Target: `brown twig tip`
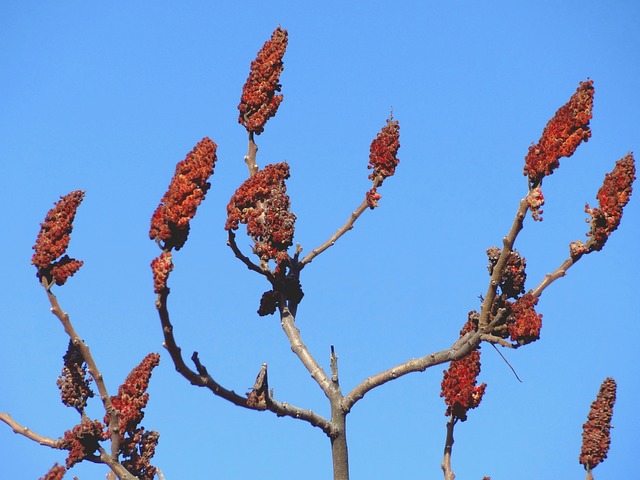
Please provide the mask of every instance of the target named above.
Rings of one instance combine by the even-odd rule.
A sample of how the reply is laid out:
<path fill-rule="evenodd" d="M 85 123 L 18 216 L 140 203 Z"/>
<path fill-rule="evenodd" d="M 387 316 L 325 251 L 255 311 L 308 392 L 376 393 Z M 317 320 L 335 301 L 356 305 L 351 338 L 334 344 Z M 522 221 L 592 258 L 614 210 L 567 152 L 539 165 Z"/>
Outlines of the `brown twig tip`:
<path fill-rule="evenodd" d="M 587 244 L 588 252 L 601 250 L 612 232 L 618 228 L 622 217 L 623 209 L 629 201 L 632 190 L 632 185 L 636 177 L 636 172 L 633 154 L 629 153 L 617 162 L 612 172 L 606 174 L 603 184 L 599 190 L 596 197 L 599 203 L 599 208 L 590 208 L 587 203 L 585 210 L 591 217 L 590 225 L 592 229 L 587 234 L 590 238 Z"/>
<path fill-rule="evenodd" d="M 38 268 L 37 278 L 45 279 L 48 284 L 55 283 L 62 286 L 67 279 L 78 271 L 84 262 L 68 257 L 65 253 L 70 241 L 70 235 L 73 229 L 73 223 L 77 209 L 84 197 L 84 191 L 78 190 L 63 196 L 47 214 L 39 232 L 33 249 L 35 250 L 31 263 Z"/>
<path fill-rule="evenodd" d="M 614 379 L 609 377 L 604 380 L 597 395 L 596 400 L 592 403 L 587 422 L 583 426 L 583 439 L 581 452 L 579 461 L 584 467 L 588 471 L 594 468 L 606 458 L 610 445 L 610 437 L 611 421 L 613 413 L 613 408 L 616 398 L 616 383 Z"/>
<path fill-rule="evenodd" d="M 172 255 L 170 251 L 163 251 L 160 255 L 152 260 L 151 267 L 153 273 L 154 287 L 154 293 L 159 294 L 167 288 L 167 282 L 170 272 L 173 270 Z"/>
<path fill-rule="evenodd" d="M 64 466 L 58 465 L 56 462 L 53 467 L 45 474 L 46 475 L 38 480 L 62 480 L 67 470 Z"/>
<path fill-rule="evenodd" d="M 554 116 L 547 124 L 538 143 L 531 146 L 525 159 L 524 174 L 528 176 L 531 186 L 538 186 L 545 176 L 551 175 L 558 166 L 560 157 L 570 157 L 575 151 L 582 141 L 588 141 L 591 135 L 589 124 L 592 117 L 594 90 L 592 79 L 580 83 L 576 91 L 567 103 L 558 109 Z"/>
<path fill-rule="evenodd" d="M 225 227 L 226 230 L 236 230 L 240 223 L 247 225 L 247 234 L 255 241 L 254 253 L 260 257 L 262 261 L 274 260 L 279 264 L 289 258 L 287 250 L 293 244 L 294 226 L 296 216 L 290 212 L 290 199 L 286 192 L 285 180 L 289 177 L 289 167 L 286 161 L 278 164 L 268 165 L 244 182 L 233 195 L 227 207 L 228 216 Z"/>
<path fill-rule="evenodd" d="M 210 186 L 208 180 L 214 172 L 216 157 L 217 144 L 205 136 L 184 159 L 177 164 L 174 175 L 166 192 L 160 202 L 151 219 L 151 225 L 149 233 L 150 238 L 158 242 L 163 250 L 179 249 L 185 244 L 189 231 L 189 222 L 195 216 L 197 208 L 204 198 Z"/>
<path fill-rule="evenodd" d="M 278 26 L 270 38 L 263 46 L 251 64 L 249 76 L 243 88 L 240 104 L 238 105 L 239 115 L 238 121 L 249 131 L 258 135 L 263 132 L 266 122 L 275 115 L 284 96 L 275 94 L 280 91 L 279 77 L 284 68 L 283 58 L 288 42 L 287 31 Z"/>
<path fill-rule="evenodd" d="M 366 198 L 367 206 L 372 209 L 378 206 L 378 201 L 381 197 L 377 191 L 377 187 L 381 186 L 384 180 L 394 174 L 399 161 L 397 154 L 400 147 L 399 139 L 400 131 L 399 123 L 390 116 L 387 120 L 386 124 L 371 143 L 368 169 L 372 169 L 374 171 L 367 177 L 374 182 L 373 188 L 367 193 Z"/>

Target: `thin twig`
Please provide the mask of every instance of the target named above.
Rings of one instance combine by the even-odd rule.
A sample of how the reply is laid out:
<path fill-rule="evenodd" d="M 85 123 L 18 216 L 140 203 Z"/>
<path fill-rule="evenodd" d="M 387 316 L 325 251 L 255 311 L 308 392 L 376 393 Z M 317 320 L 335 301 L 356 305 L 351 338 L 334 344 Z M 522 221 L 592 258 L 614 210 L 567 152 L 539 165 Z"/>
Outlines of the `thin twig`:
<path fill-rule="evenodd" d="M 273 280 L 273 276 L 268 267 L 264 269 L 254 263 L 246 256 L 241 252 L 235 240 L 235 234 L 232 230 L 228 230 L 228 239 L 227 244 L 232 250 L 237 258 L 243 262 L 247 267 L 248 269 L 256 272 L 266 276 L 269 280 Z"/>
<path fill-rule="evenodd" d="M 520 383 L 523 383 L 513 366 L 510 364 L 503 354 L 499 351 L 495 345 L 496 344 L 491 343 L 491 344 L 496 351 L 501 357 L 511 370 L 516 378 Z"/>
<path fill-rule="evenodd" d="M 90 349 L 77 333 L 71 322 L 68 314 L 62 310 L 56 297 L 51 291 L 51 285 L 47 283 L 46 279 L 42 279 L 42 284 L 47 294 L 51 307 L 51 311 L 61 322 L 65 331 L 70 338 L 72 342 L 79 350 L 98 389 L 106 413 L 110 415 L 109 429 L 111 436 L 111 455 L 115 462 L 119 456 L 120 445 L 119 412 L 113 406 L 102 375 L 91 353 Z"/>
<path fill-rule="evenodd" d="M 2 421 L 13 429 L 14 433 L 22 435 L 42 445 L 57 449 L 62 449 L 61 445 L 64 439 L 56 439 L 38 434 L 27 427 L 22 425 L 12 418 L 10 414 L 6 413 L 0 412 L 0 421 Z"/>
<path fill-rule="evenodd" d="M 259 169 L 256 160 L 257 153 L 258 149 L 257 145 L 254 140 L 254 132 L 249 130 L 248 137 L 248 154 L 243 158 L 248 167 L 250 176 L 252 176 L 257 173 Z"/>
<path fill-rule="evenodd" d="M 328 240 L 318 247 L 314 249 L 299 262 L 301 270 L 305 265 L 309 263 L 317 256 L 335 244 L 337 240 L 347 232 L 352 229 L 355 222 L 368 207 L 368 204 L 366 199 L 353 211 L 347 220 Z M 376 178 L 373 184 L 374 188 L 380 185 L 380 179 Z"/>
<path fill-rule="evenodd" d="M 453 432 L 456 421 L 455 417 L 451 415 L 447 424 L 447 432 L 444 451 L 444 455 L 441 467 L 443 471 L 445 480 L 455 480 L 455 474 L 451 468 L 451 459 L 452 449 L 454 442 Z"/>

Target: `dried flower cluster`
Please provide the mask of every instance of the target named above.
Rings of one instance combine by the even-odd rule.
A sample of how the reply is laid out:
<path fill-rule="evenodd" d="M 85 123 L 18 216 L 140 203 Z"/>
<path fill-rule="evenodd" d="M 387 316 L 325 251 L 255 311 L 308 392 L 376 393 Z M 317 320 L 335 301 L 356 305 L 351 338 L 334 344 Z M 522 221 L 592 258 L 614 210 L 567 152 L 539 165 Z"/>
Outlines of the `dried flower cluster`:
<path fill-rule="evenodd" d="M 70 340 L 67 352 L 63 357 L 64 363 L 61 374 L 56 381 L 61 394 L 62 403 L 69 407 L 75 408 L 78 412 L 82 413 L 87 404 L 88 398 L 94 397 L 94 393 L 90 387 L 91 377 L 87 377 L 86 363 L 78 347 Z"/>
<path fill-rule="evenodd" d="M 171 251 L 163 251 L 158 257 L 152 260 L 151 265 L 154 282 L 154 293 L 159 294 L 167 288 L 167 282 L 169 274 L 173 270 L 172 255 Z"/>
<path fill-rule="evenodd" d="M 587 245 L 588 251 L 600 251 L 613 231 L 617 229 L 621 220 L 623 209 L 629 201 L 632 190 L 632 185 L 635 179 L 635 165 L 633 155 L 630 153 L 617 162 L 612 172 L 606 174 L 603 184 L 596 196 L 599 203 L 599 208 L 590 208 L 587 203 L 585 210 L 591 217 L 590 225 L 591 229 L 587 235 L 591 237 Z"/>
<path fill-rule="evenodd" d="M 481 371 L 480 360 L 480 352 L 478 348 L 462 359 L 451 362 L 447 371 L 443 372 L 443 379 L 441 385 L 441 392 L 440 396 L 444 398 L 447 408 L 444 415 L 453 417 L 462 421 L 466 421 L 468 410 L 475 408 L 480 404 L 486 388 L 486 383 L 477 386 L 477 377 Z M 472 317 L 475 312 L 471 312 L 469 321 L 467 321 L 460 332 L 460 337 L 476 329 L 476 324 Z"/>
<path fill-rule="evenodd" d="M 208 180 L 213 173 L 216 159 L 217 144 L 205 136 L 184 159 L 177 164 L 175 172 L 168 189 L 152 217 L 149 235 L 151 239 L 156 240 L 165 251 L 174 248 L 178 251 L 186 242 L 189 231 L 189 223 L 210 187 Z"/>
<path fill-rule="evenodd" d="M 100 421 L 83 418 L 82 422 L 74 427 L 71 431 L 66 431 L 61 445 L 61 449 L 70 450 L 66 460 L 66 467 L 69 468 L 87 458 L 92 456 L 98 449 L 100 440 L 102 439 L 104 426 Z"/>
<path fill-rule="evenodd" d="M 288 259 L 287 248 L 293 244 L 294 226 L 296 216 L 290 212 L 290 200 L 286 192 L 285 179 L 289 178 L 289 167 L 286 161 L 278 164 L 268 165 L 249 178 L 236 190 L 227 207 L 228 216 L 225 227 L 226 230 L 235 230 L 239 227 L 239 223 L 246 224 L 248 235 L 254 240 L 255 244 L 253 251 L 263 261 L 275 260 L 279 264 Z"/>
<path fill-rule="evenodd" d="M 377 135 L 371 144 L 369 162 L 368 168 L 374 170 L 368 177 L 374 182 L 374 186 L 367 192 L 366 199 L 368 207 L 372 209 L 376 207 L 381 196 L 377 191 L 377 187 L 383 184 L 383 180 L 393 175 L 399 162 L 397 155 L 400 146 L 399 139 L 399 123 L 390 116 L 387 120 L 386 124 Z"/>
<path fill-rule="evenodd" d="M 558 109 L 554 116 L 547 124 L 538 143 L 531 146 L 525 159 L 524 174 L 528 176 L 531 187 L 539 185 L 544 177 L 551 174 L 559 165 L 559 158 L 564 157 L 570 157 L 575 151 L 582 141 L 588 141 L 591 135 L 589 124 L 592 117 L 594 90 L 592 79 L 580 83 L 576 91 L 567 103 Z"/>
<path fill-rule="evenodd" d="M 62 480 L 66 472 L 66 467 L 62 466 L 55 463 L 53 467 L 49 470 L 46 475 L 38 480 Z"/>
<path fill-rule="evenodd" d="M 54 281 L 58 285 L 63 285 L 67 279 L 78 271 L 84 262 L 68 257 L 65 253 L 70 241 L 70 237 L 77 208 L 83 200 L 84 192 L 77 190 L 63 196 L 47 214 L 44 223 L 41 223 L 41 228 L 33 247 L 35 251 L 31 263 L 38 269 L 37 276 L 41 279 L 45 279 L 49 284 Z"/>
<path fill-rule="evenodd" d="M 275 115 L 279 106 L 283 99 L 283 95 L 276 94 L 281 88 L 279 77 L 284 68 L 283 59 L 287 45 L 287 31 L 278 26 L 270 38 L 258 53 L 256 58 L 251 64 L 249 76 L 243 88 L 240 104 L 238 105 L 239 113 L 239 121 L 249 132 L 253 132 L 258 135 L 263 132 L 266 122 Z"/>
<path fill-rule="evenodd" d="M 524 288 L 526 277 L 526 259 L 522 258 L 518 252 L 513 249 L 510 253 L 499 283 L 499 287 L 502 294 L 509 298 L 516 298 L 525 292 Z M 490 275 L 493 275 L 494 268 L 498 261 L 501 251 L 498 247 L 491 247 L 486 251 L 489 261 L 488 269 Z"/>
<path fill-rule="evenodd" d="M 610 444 L 610 437 L 611 421 L 613 413 L 613 408 L 616 398 L 616 383 L 614 379 L 609 377 L 604 380 L 597 395 L 596 400 L 592 403 L 587 422 L 583 426 L 583 439 L 581 453 L 579 457 L 579 461 L 585 468 L 588 471 L 594 468 L 605 459 L 606 459 Z"/>

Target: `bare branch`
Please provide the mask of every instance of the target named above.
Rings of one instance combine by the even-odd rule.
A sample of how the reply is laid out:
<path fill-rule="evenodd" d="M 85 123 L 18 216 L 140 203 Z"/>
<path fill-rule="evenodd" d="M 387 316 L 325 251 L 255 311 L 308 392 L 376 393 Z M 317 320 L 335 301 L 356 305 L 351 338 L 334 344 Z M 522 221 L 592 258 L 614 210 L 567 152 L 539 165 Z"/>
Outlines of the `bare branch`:
<path fill-rule="evenodd" d="M 256 159 L 258 147 L 254 140 L 254 132 L 249 130 L 248 135 L 248 154 L 243 158 L 248 167 L 250 176 L 252 176 L 258 172 L 259 168 Z"/>
<path fill-rule="evenodd" d="M 53 439 L 53 438 L 37 434 L 27 427 L 22 425 L 16 421 L 7 413 L 0 412 L 0 421 L 2 421 L 8 425 L 13 429 L 14 433 L 22 435 L 42 445 L 57 449 L 62 449 L 61 444 L 64 439 Z"/>
<path fill-rule="evenodd" d="M 119 411 L 112 406 L 111 398 L 107 390 L 102 374 L 98 368 L 89 348 L 76 332 L 71 322 L 68 314 L 62 310 L 56 297 L 51 291 L 51 285 L 47 283 L 47 279 L 42 279 L 42 284 L 47 294 L 51 307 L 51 311 L 61 322 L 65 331 L 70 338 L 72 342 L 79 350 L 83 358 L 87 364 L 88 370 L 94 380 L 99 392 L 105 411 L 110 417 L 109 426 L 109 430 L 111 434 L 111 455 L 115 462 L 118 457 L 120 446 Z"/>
<path fill-rule="evenodd" d="M 412 359 L 375 375 L 369 377 L 354 388 L 349 394 L 344 397 L 343 406 L 346 412 L 350 411 L 354 404 L 361 399 L 371 390 L 388 382 L 410 373 L 421 372 L 433 366 L 460 359 L 467 355 L 478 347 L 483 332 L 478 331 L 468 333 L 455 342 L 450 348 L 429 354 L 416 359 Z"/>
<path fill-rule="evenodd" d="M 266 276 L 268 279 L 272 280 L 273 276 L 270 271 L 266 263 L 265 265 L 266 269 L 259 266 L 254 263 L 246 256 L 241 252 L 235 240 L 235 233 L 230 228 L 228 231 L 228 239 L 227 244 L 232 250 L 237 258 L 243 262 L 247 267 L 248 269 L 256 272 Z"/>
<path fill-rule="evenodd" d="M 295 320 L 293 315 L 287 306 L 281 306 L 280 310 L 281 318 L 281 325 L 290 343 L 292 351 L 295 353 L 316 382 L 320 387 L 328 398 L 331 399 L 333 394 L 332 383 L 324 371 L 311 354 L 301 338 L 299 329 L 295 325 Z"/>
<path fill-rule="evenodd" d="M 368 204 L 366 199 L 353 211 L 343 226 L 340 227 L 325 243 L 314 249 L 300 261 L 300 269 L 304 268 L 304 266 L 312 261 L 317 256 L 335 244 L 337 240 L 347 232 L 352 229 L 355 222 L 368 207 Z M 378 178 L 372 183 L 375 189 L 380 183 L 380 179 Z"/>
<path fill-rule="evenodd" d="M 164 347 L 168 350 L 177 371 L 193 385 L 206 388 L 216 395 L 238 406 L 253 410 L 261 411 L 268 410 L 280 417 L 285 416 L 306 421 L 313 426 L 321 428 L 325 433 L 329 434 L 330 430 L 329 422 L 321 416 L 309 410 L 305 410 L 286 403 L 278 402 L 269 395 L 265 398 L 265 404 L 251 405 L 248 398 L 240 395 L 233 391 L 225 388 L 215 381 L 206 368 L 200 361 L 196 351 L 191 357 L 197 371 L 194 371 L 187 366 L 182 356 L 181 348 L 176 343 L 167 308 L 167 297 L 170 292 L 166 288 L 158 297 L 156 303 L 162 326 L 164 338 Z"/>

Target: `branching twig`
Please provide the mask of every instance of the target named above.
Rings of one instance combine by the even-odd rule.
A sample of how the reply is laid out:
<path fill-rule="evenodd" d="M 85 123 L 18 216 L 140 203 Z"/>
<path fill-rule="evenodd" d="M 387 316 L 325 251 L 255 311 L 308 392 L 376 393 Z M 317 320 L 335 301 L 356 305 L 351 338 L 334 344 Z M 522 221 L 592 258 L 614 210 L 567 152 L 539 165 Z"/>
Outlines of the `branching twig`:
<path fill-rule="evenodd" d="M 159 294 L 156 303 L 162 326 L 164 338 L 164 345 L 171 357 L 177 371 L 193 385 L 207 388 L 216 395 L 238 406 L 249 409 L 261 411 L 265 407 L 251 406 L 248 402 L 248 398 L 237 394 L 232 390 L 228 390 L 215 381 L 206 368 L 200 361 L 196 351 L 192 357 L 197 372 L 187 366 L 182 356 L 181 349 L 176 343 L 167 307 L 168 288 L 163 293 Z M 278 402 L 269 395 L 266 399 L 266 409 L 274 413 L 278 416 L 285 416 L 306 421 L 313 426 L 320 428 L 328 434 L 330 430 L 329 422 L 321 416 L 309 410 L 305 410 L 286 403 Z"/>

